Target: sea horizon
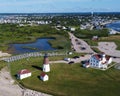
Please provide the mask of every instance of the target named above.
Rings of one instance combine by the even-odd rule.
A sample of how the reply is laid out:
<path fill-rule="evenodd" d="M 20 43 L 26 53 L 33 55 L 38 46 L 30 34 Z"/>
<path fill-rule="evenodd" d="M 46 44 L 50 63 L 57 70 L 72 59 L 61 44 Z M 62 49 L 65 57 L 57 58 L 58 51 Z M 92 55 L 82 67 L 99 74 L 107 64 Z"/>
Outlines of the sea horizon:
<path fill-rule="evenodd" d="M 20 13 L 18 12 L 14 13 L 16 12 L 11 13 L 13 12 L 9 13 L 9 12 L 4 13 L 0 13 L 0 15 L 15 15 L 24 14 L 22 15 L 26 14 L 24 15 L 29 14 L 37 14 L 35 15 L 44 14 L 120 14 L 120 12 L 96 12 L 93 11 L 89 12 L 46 12 L 42 13 L 38 12 L 26 12 Z"/>

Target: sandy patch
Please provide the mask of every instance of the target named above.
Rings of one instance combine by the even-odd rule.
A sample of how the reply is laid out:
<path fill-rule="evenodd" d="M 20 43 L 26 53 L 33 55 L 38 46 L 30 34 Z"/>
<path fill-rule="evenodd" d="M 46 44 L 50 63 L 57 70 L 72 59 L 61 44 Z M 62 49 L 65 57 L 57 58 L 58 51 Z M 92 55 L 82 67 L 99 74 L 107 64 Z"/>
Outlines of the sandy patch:
<path fill-rule="evenodd" d="M 1 51 L 0 52 L 0 57 L 12 56 L 10 55 L 12 54 L 4 53 Z"/>

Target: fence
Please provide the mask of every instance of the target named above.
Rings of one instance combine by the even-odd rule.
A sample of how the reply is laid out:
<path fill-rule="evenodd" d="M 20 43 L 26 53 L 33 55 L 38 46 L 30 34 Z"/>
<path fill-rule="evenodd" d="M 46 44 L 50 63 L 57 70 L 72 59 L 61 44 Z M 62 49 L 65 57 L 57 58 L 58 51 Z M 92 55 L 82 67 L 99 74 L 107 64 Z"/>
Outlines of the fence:
<path fill-rule="evenodd" d="M 31 52 L 33 53 L 20 54 L 21 55 L 12 56 L 8 58 L 4 58 L 3 60 L 7 62 L 11 62 L 15 61 L 26 58 L 33 57 L 39 57 L 39 56 L 43 57 L 45 54 L 44 53 L 36 52 Z M 67 52 L 63 53 L 53 52 L 51 53 L 47 53 L 48 56 L 62 56 L 67 55 Z"/>

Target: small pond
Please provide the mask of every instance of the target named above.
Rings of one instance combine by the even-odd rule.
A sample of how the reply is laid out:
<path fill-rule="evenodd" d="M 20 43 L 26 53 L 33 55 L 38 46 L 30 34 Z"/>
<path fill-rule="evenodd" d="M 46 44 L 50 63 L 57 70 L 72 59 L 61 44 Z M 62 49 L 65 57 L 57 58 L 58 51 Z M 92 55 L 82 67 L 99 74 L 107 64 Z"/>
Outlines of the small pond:
<path fill-rule="evenodd" d="M 37 39 L 35 42 L 30 43 L 18 44 L 10 44 L 9 52 L 13 54 L 19 54 L 31 52 L 45 51 L 55 50 L 57 49 L 52 48 L 52 47 L 48 42 L 48 40 L 55 40 L 51 38 L 41 38 Z"/>

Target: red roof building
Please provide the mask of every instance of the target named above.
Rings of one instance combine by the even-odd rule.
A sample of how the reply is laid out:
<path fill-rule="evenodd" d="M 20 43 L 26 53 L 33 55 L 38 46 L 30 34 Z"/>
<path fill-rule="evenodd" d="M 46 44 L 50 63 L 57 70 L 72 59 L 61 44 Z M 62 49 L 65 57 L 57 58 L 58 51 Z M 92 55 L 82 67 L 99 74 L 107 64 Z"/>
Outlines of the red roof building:
<path fill-rule="evenodd" d="M 48 81 L 49 79 L 48 75 L 46 73 L 42 72 L 40 75 L 40 79 L 43 81 Z"/>
<path fill-rule="evenodd" d="M 29 70 L 25 69 L 21 70 L 17 73 L 21 75 L 24 74 L 31 73 Z"/>
<path fill-rule="evenodd" d="M 33 74 L 27 69 L 22 69 L 24 70 L 20 70 L 17 75 L 17 78 L 20 79 L 20 80 L 31 76 Z"/>
<path fill-rule="evenodd" d="M 107 69 L 108 65 L 112 62 L 112 58 L 110 56 L 106 55 L 104 54 L 106 53 L 100 53 L 102 54 L 98 54 L 92 55 L 89 61 L 90 67 L 94 67 L 98 68 Z"/>

